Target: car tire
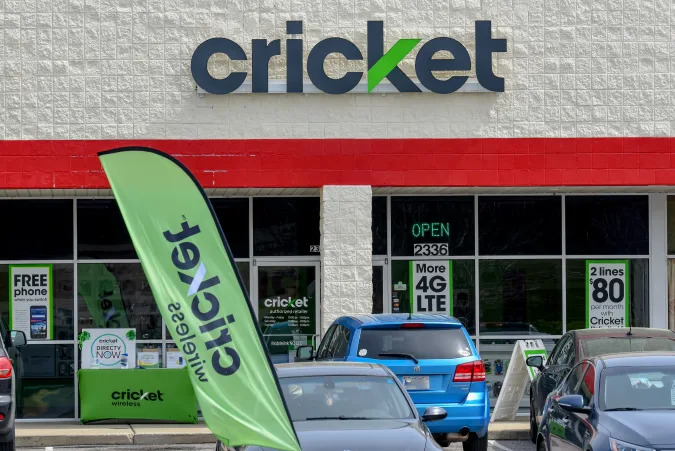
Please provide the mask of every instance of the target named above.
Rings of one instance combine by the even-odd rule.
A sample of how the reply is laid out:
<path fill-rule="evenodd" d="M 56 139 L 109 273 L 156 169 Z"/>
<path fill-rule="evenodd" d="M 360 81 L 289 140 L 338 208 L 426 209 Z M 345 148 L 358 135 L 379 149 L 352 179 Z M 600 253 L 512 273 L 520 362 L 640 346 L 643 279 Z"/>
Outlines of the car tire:
<path fill-rule="evenodd" d="M 537 445 L 537 451 L 547 451 L 545 440 L 542 437 L 538 444 Z"/>
<path fill-rule="evenodd" d="M 12 439 L 9 441 L 0 443 L 0 451 L 15 451 L 15 441 L 16 440 Z"/>
<path fill-rule="evenodd" d="M 468 439 L 463 442 L 463 451 L 487 451 L 488 447 L 488 434 L 486 433 L 483 437 L 479 437 L 474 433 L 470 433 Z"/>
<path fill-rule="evenodd" d="M 530 399 L 530 412 L 529 416 L 530 428 L 530 436 L 532 443 L 536 443 L 538 431 L 538 427 L 536 419 L 535 411 L 532 397 Z"/>

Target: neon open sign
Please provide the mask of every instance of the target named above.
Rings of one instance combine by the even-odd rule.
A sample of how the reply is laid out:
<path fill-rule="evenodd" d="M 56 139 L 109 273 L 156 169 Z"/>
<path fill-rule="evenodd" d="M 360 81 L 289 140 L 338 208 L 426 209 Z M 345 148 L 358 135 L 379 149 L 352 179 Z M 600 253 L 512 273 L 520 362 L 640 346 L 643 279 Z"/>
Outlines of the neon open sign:
<path fill-rule="evenodd" d="M 413 223 L 411 230 L 412 235 L 416 238 L 425 237 L 450 237 L 450 228 L 449 223 L 435 222 L 422 222 L 418 223 Z"/>

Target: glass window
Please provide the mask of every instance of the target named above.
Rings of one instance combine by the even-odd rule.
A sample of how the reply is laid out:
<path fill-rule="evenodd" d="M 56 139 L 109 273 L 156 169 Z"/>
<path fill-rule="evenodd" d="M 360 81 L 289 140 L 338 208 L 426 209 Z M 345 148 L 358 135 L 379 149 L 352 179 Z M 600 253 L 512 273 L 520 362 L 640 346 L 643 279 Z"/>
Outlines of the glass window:
<path fill-rule="evenodd" d="M 373 301 L 372 313 L 383 313 L 383 296 L 384 298 L 383 289 L 384 285 L 383 283 L 384 271 L 383 266 L 372 266 Z"/>
<path fill-rule="evenodd" d="M 566 366 L 571 365 L 574 361 L 576 353 L 575 348 L 575 342 L 571 335 L 561 347 L 558 356 L 557 354 L 556 363 L 557 365 Z"/>
<path fill-rule="evenodd" d="M 373 255 L 387 255 L 387 197 L 380 197 L 373 197 L 372 202 L 372 225 L 373 247 Z"/>
<path fill-rule="evenodd" d="M 53 313 L 53 338 L 56 340 L 70 340 L 74 338 L 73 327 L 73 307 L 74 303 L 73 290 L 73 264 L 52 264 Z M 0 314 L 4 323 L 10 325 L 9 310 L 9 265 L 0 265 Z M 30 340 L 30 334 L 26 332 L 26 338 Z"/>
<path fill-rule="evenodd" d="M 147 343 L 137 342 L 136 347 L 136 360 L 137 358 L 136 367 L 150 369 L 154 368 L 163 368 L 164 366 L 163 362 L 162 347 L 161 343 Z"/>
<path fill-rule="evenodd" d="M 459 329 L 379 329 L 362 329 L 358 346 L 358 355 L 374 359 L 406 358 L 404 357 L 391 355 L 391 353 L 398 354 L 409 354 L 418 359 L 454 359 L 464 357 L 470 354 L 471 350 L 463 331 Z"/>
<path fill-rule="evenodd" d="M 30 260 L 73 259 L 73 200 L 0 200 L 0 213 L 4 219 L 0 223 L 0 236 L 4 237 L 3 244 L 0 248 L 0 260 Z"/>
<path fill-rule="evenodd" d="M 479 265 L 480 275 L 480 335 L 557 335 L 562 334 L 562 301 L 561 260 L 553 259 L 539 260 L 481 260 Z"/>
<path fill-rule="evenodd" d="M 415 252 L 415 244 L 442 244 L 447 245 L 447 253 L 438 255 L 474 255 L 474 198 L 470 196 L 458 197 L 391 197 L 391 203 L 392 255 L 406 256 L 423 255 Z"/>
<path fill-rule="evenodd" d="M 161 339 L 161 316 L 140 263 L 88 263 L 78 265 L 78 292 L 79 330 L 86 328 L 136 328 L 137 340 Z"/>
<path fill-rule="evenodd" d="M 569 349 L 573 343 L 570 335 L 564 335 L 561 339 L 557 344 L 551 353 L 548 361 L 548 365 L 560 365 L 564 363 L 567 359 L 569 355 Z"/>
<path fill-rule="evenodd" d="M 249 198 L 217 198 L 210 200 L 232 253 L 235 258 L 245 258 L 249 257 Z"/>
<path fill-rule="evenodd" d="M 236 267 L 238 271 L 243 282 L 245 288 L 247 292 L 250 296 L 250 266 L 249 262 L 236 262 Z"/>
<path fill-rule="evenodd" d="M 490 402 L 490 407 L 494 408 L 502 389 L 506 374 L 511 362 L 510 361 L 516 341 L 516 339 L 509 340 L 489 338 L 485 339 L 481 337 L 480 344 L 480 355 L 484 362 L 486 374 L 486 383 L 488 390 Z M 526 388 L 519 403 L 519 413 L 526 414 L 529 412 L 529 388 Z M 550 353 L 558 340 L 554 338 L 548 339 L 542 340 L 547 353 Z"/>
<path fill-rule="evenodd" d="M 596 356 L 603 354 L 608 354 L 632 352 L 641 352 L 658 351 L 675 352 L 675 334 L 671 337 L 641 337 L 635 333 L 629 337 L 625 335 L 612 337 L 586 338 L 580 342 L 581 351 L 584 358 Z"/>
<path fill-rule="evenodd" d="M 586 328 L 586 260 L 578 259 L 567 259 L 567 330 L 572 330 Z M 629 305 L 632 325 L 638 327 L 649 327 L 649 259 L 631 259 L 629 273 Z"/>
<path fill-rule="evenodd" d="M 328 350 L 328 347 L 332 339 L 332 336 L 337 328 L 337 325 L 332 325 L 330 327 L 321 341 L 317 351 L 317 358 L 319 359 L 326 358 Z"/>
<path fill-rule="evenodd" d="M 114 199 L 99 199 L 95 200 L 77 200 L 78 246 L 78 258 L 85 259 L 137 259 L 137 255 L 117 203 Z"/>
<path fill-rule="evenodd" d="M 329 357 L 337 359 L 343 358 L 347 355 L 348 345 L 349 347 L 350 331 L 346 327 L 342 326 L 338 326 L 332 340 L 328 350 Z"/>
<path fill-rule="evenodd" d="M 17 397 L 16 414 L 18 418 L 73 418 L 75 414 L 74 403 L 74 344 L 29 344 L 19 350 L 20 358 L 16 362 L 21 362 L 15 369 L 16 374 L 21 375 L 15 378 Z"/>
<path fill-rule="evenodd" d="M 649 255 L 648 218 L 648 195 L 624 195 L 578 196 L 566 196 L 566 255 Z"/>
<path fill-rule="evenodd" d="M 584 374 L 583 378 L 576 391 L 576 393 L 582 396 L 584 400 L 584 406 L 588 406 L 591 402 L 594 393 L 595 387 L 595 368 L 592 364 L 586 363 L 582 363 L 582 367 L 589 367 Z"/>
<path fill-rule="evenodd" d="M 585 372 L 587 365 L 584 363 L 579 363 L 571 370 L 568 376 L 561 385 L 560 391 L 561 395 L 576 394 L 576 390 L 579 383 L 582 379 L 582 377 Z"/>
<path fill-rule="evenodd" d="M 668 262 L 668 325 L 670 330 L 675 330 L 675 259 L 669 259 Z"/>
<path fill-rule="evenodd" d="M 623 410 L 627 409 L 646 410 L 673 410 L 675 403 L 672 392 L 675 385 L 675 366 L 669 365 L 653 365 L 655 366 L 628 367 L 630 366 L 606 368 L 602 371 L 599 392 L 600 407 L 604 410 Z"/>
<path fill-rule="evenodd" d="M 668 254 L 675 254 L 675 196 L 667 196 L 667 242 Z"/>
<path fill-rule="evenodd" d="M 558 255 L 562 253 L 561 240 L 562 242 L 561 196 L 502 196 L 486 197 L 480 196 L 478 200 L 479 228 L 479 247 L 481 255 Z"/>
<path fill-rule="evenodd" d="M 471 335 L 475 334 L 475 283 L 474 279 L 475 265 L 473 260 L 452 260 L 452 291 L 453 307 L 450 315 L 455 317 L 463 323 Z M 392 313 L 406 313 L 410 312 L 410 271 L 410 260 L 393 260 L 391 266 L 392 276 L 391 280 L 392 306 Z"/>
<path fill-rule="evenodd" d="M 399 385 L 395 383 L 392 377 L 384 376 L 360 376 L 325 375 L 321 376 L 290 377 L 280 378 L 280 386 L 293 421 L 298 421 L 316 419 L 338 420 L 345 417 L 357 417 L 367 419 L 413 419 L 414 415 Z"/>
<path fill-rule="evenodd" d="M 278 198 L 257 198 L 253 200 L 254 218 L 253 224 L 254 230 L 254 254 L 260 256 L 319 255 L 320 235 L 319 218 L 320 202 L 318 197 Z"/>

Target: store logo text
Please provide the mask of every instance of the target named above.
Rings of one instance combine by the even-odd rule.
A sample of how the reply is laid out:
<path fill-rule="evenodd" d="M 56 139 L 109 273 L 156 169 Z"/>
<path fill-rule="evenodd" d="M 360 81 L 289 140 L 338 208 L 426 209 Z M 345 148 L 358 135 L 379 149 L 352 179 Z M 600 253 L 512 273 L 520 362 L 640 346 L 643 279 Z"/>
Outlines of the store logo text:
<path fill-rule="evenodd" d="M 465 46 L 458 41 L 449 37 L 436 37 L 426 42 L 419 50 L 415 59 L 415 72 L 420 83 L 431 92 L 442 94 L 452 93 L 461 88 L 469 76 L 457 75 L 441 80 L 433 74 L 437 71 L 462 72 L 472 70 L 471 58 Z M 419 43 L 422 39 L 399 39 L 385 54 L 383 46 L 383 21 L 367 21 L 367 66 L 368 93 L 372 91 L 385 77 L 400 92 L 421 92 L 420 88 L 397 66 Z M 325 72 L 324 63 L 329 54 L 339 54 L 351 61 L 364 59 L 362 52 L 353 42 L 343 38 L 332 37 L 319 41 L 309 52 L 306 65 L 307 73 L 312 83 L 321 91 L 331 94 L 344 94 L 355 88 L 363 77 L 363 72 L 349 72 L 338 78 L 332 78 Z M 233 72 L 221 79 L 214 78 L 209 72 L 207 66 L 210 57 L 221 52 L 231 60 L 247 60 L 248 56 L 241 46 L 230 39 L 219 37 L 206 40 L 197 47 L 192 56 L 191 69 L 194 80 L 205 91 L 214 94 L 225 94 L 233 92 L 243 84 L 247 76 L 247 72 Z M 475 21 L 476 77 L 481 86 L 489 91 L 504 92 L 504 79 L 495 75 L 492 69 L 492 53 L 507 51 L 506 39 L 493 39 L 491 31 L 491 21 Z M 281 40 L 253 39 L 251 61 L 252 93 L 268 93 L 269 63 L 272 57 L 281 55 Z M 288 38 L 286 42 L 286 93 L 303 93 L 303 40 Z M 288 21 L 286 30 L 289 35 L 303 34 L 303 21 Z M 454 58 L 434 58 L 440 51 L 449 52 Z"/>

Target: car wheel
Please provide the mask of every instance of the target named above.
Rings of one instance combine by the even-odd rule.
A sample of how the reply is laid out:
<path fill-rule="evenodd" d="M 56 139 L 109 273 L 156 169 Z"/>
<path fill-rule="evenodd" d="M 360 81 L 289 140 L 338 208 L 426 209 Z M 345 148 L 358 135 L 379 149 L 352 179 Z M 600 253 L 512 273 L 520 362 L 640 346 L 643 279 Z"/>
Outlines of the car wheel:
<path fill-rule="evenodd" d="M 530 436 L 532 443 L 536 443 L 538 428 L 535 412 L 533 400 L 531 397 L 530 402 L 530 415 L 529 413 L 530 419 L 529 418 L 530 426 Z"/>
<path fill-rule="evenodd" d="M 470 433 L 469 438 L 463 442 L 463 451 L 487 451 L 488 447 L 488 434 L 486 433 L 483 437 L 479 437 L 474 433 Z"/>
<path fill-rule="evenodd" d="M 542 438 L 537 445 L 537 451 L 547 451 L 546 446 L 545 440 Z"/>
<path fill-rule="evenodd" d="M 15 441 L 13 438 L 11 441 L 0 443 L 0 451 L 15 451 Z"/>

